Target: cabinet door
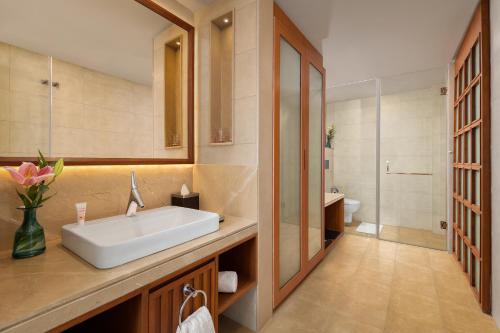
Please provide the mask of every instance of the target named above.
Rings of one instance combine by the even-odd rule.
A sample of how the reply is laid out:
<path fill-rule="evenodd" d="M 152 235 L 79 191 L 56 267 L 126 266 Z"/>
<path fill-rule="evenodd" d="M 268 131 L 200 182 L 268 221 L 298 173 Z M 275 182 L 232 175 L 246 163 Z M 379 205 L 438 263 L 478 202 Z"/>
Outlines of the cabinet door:
<path fill-rule="evenodd" d="M 204 291 L 207 295 L 207 306 L 214 319 L 214 325 L 216 318 L 216 306 L 215 302 L 216 290 L 216 266 L 214 261 L 213 261 L 151 292 L 149 298 L 149 327 L 148 331 L 151 333 L 172 333 L 176 332 L 180 308 L 186 297 L 183 294 L 182 290 L 185 284 L 191 284 L 195 289 Z M 182 318 L 186 318 L 197 309 L 203 305 L 203 296 L 200 295 L 193 299 L 185 306 Z"/>

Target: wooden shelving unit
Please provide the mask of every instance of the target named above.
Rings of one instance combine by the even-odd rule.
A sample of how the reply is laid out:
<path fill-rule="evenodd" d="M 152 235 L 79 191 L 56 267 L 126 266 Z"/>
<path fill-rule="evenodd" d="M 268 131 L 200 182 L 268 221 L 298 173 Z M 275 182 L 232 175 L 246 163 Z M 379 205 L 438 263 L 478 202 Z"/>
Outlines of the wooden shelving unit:
<path fill-rule="evenodd" d="M 218 293 L 218 314 L 222 313 L 226 310 L 233 304 L 240 299 L 245 295 L 251 290 L 257 286 L 257 282 L 247 278 L 238 280 L 238 289 L 236 293 Z"/>
<path fill-rule="evenodd" d="M 65 332 L 72 333 L 89 332 L 154 333 L 158 332 L 174 333 L 177 327 L 179 310 L 186 297 L 182 293 L 184 284 L 190 284 L 196 289 L 205 291 L 207 295 L 207 306 L 214 319 L 214 324 L 217 331 L 218 317 L 225 311 L 257 286 L 257 235 L 255 234 L 213 254 L 182 269 L 136 290 L 131 293 L 99 307 L 87 313 L 53 329 L 48 333 L 58 333 Z M 236 271 L 238 275 L 238 287 L 236 293 L 217 293 L 217 275 L 218 271 Z M 202 298 L 199 297 L 191 300 L 184 309 L 183 319 L 203 305 Z"/>
<path fill-rule="evenodd" d="M 257 238 L 254 237 L 235 246 L 220 254 L 218 258 L 218 267 L 219 271 L 236 271 L 238 275 L 238 287 L 236 293 L 218 293 L 218 314 L 221 314 L 250 291 L 257 286 L 257 256 Z"/>
<path fill-rule="evenodd" d="M 341 238 L 344 233 L 344 199 L 341 199 L 324 208 L 325 210 L 325 249 L 327 250 L 331 249 L 333 244 L 334 244 Z"/>

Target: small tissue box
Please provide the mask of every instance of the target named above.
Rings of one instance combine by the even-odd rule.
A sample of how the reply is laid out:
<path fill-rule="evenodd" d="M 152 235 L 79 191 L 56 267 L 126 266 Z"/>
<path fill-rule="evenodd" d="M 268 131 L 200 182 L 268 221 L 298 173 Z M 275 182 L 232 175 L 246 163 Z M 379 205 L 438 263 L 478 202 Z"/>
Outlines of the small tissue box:
<path fill-rule="evenodd" d="M 172 194 L 171 199 L 172 205 L 182 207 L 195 209 L 199 209 L 199 193 L 192 192 L 191 194 L 185 195 L 184 196 L 179 193 L 176 193 Z"/>

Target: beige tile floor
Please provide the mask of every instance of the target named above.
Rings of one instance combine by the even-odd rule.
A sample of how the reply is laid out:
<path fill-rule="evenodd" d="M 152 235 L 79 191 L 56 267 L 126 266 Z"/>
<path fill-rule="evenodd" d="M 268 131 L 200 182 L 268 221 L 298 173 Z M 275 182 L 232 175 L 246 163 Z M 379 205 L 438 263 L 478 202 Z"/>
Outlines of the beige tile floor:
<path fill-rule="evenodd" d="M 381 239 L 399 242 L 407 244 L 421 246 L 429 248 L 444 250 L 446 249 L 446 236 L 444 235 L 436 234 L 431 231 L 402 227 L 398 226 L 384 225 L 380 237 Z M 361 222 L 359 221 L 353 221 L 353 223 L 349 225 L 345 225 L 345 232 L 362 236 L 371 237 L 375 237 L 375 235 L 357 232 L 356 229 Z"/>
<path fill-rule="evenodd" d="M 356 332 L 416 332 L 420 333 L 449 332 L 477 333 L 499 332 L 490 316 L 483 314 L 478 306 L 463 274 L 451 255 L 445 252 L 352 235 L 345 235 L 317 268 L 277 310 L 271 320 L 260 332 L 265 333 L 297 332 L 301 333 Z M 223 320 L 220 333 L 246 333 L 251 332 L 227 320 Z"/>

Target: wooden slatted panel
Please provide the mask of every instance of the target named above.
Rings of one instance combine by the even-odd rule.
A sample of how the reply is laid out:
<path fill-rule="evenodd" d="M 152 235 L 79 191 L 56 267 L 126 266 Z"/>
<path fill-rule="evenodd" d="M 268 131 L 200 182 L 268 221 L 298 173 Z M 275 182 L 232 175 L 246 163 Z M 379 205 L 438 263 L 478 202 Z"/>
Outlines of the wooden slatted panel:
<path fill-rule="evenodd" d="M 216 286 L 216 270 L 215 261 L 209 263 L 161 287 L 150 293 L 149 300 L 149 325 L 148 332 L 153 333 L 172 333 L 176 332 L 180 308 L 186 297 L 182 293 L 183 286 L 188 283 L 198 290 L 202 290 L 206 292 L 208 300 L 207 306 L 213 318 L 217 318 L 216 304 L 215 300 Z M 200 295 L 193 299 L 185 306 L 183 314 L 183 320 L 203 305 L 203 296 Z M 214 325 L 216 324 L 214 319 Z"/>
<path fill-rule="evenodd" d="M 481 1 L 473 17 L 456 59 L 455 68 L 453 169 L 453 250 L 456 258 L 460 263 L 484 312 L 491 312 L 490 289 L 491 252 L 490 243 L 491 239 L 490 194 L 490 153 L 489 144 L 490 140 L 489 57 L 489 1 Z"/>

